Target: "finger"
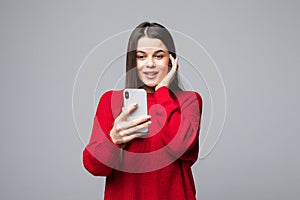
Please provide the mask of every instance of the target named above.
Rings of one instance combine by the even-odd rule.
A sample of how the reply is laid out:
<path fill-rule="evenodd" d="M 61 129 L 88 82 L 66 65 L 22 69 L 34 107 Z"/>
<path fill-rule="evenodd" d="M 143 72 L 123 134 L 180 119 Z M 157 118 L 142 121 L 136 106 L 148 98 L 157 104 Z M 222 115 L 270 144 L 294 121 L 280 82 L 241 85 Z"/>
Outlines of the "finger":
<path fill-rule="evenodd" d="M 121 136 L 127 136 L 137 132 L 141 129 L 148 127 L 150 125 L 151 125 L 152 122 L 150 121 L 146 121 L 148 122 L 145 122 L 139 125 L 137 125 L 133 127 L 126 129 L 120 131 L 119 134 Z"/>
<path fill-rule="evenodd" d="M 169 54 L 169 57 L 171 61 L 171 62 L 173 66 L 174 58 L 172 55 L 172 54 Z"/>
<path fill-rule="evenodd" d="M 130 105 L 126 108 L 122 109 L 122 111 L 118 117 L 119 118 L 117 119 L 126 120 L 127 116 L 134 110 L 136 109 L 138 105 L 137 104 L 137 103 Z"/>
<path fill-rule="evenodd" d="M 171 53 L 169 56 L 171 60 L 172 64 L 172 69 L 170 69 L 176 71 L 177 70 L 178 62 L 178 57 L 176 57 L 176 60 L 172 55 Z"/>
<path fill-rule="evenodd" d="M 143 123 L 144 122 L 149 121 L 147 120 L 151 119 L 151 116 L 149 115 L 141 117 L 140 117 L 136 119 L 124 122 L 123 124 L 122 122 L 122 130 L 125 129 L 127 129 L 138 125 Z"/>
<path fill-rule="evenodd" d="M 123 137 L 122 140 L 123 143 L 126 143 L 136 138 L 141 137 L 145 135 L 145 133 L 137 133 L 133 134 Z"/>
<path fill-rule="evenodd" d="M 114 123 L 115 124 L 117 124 L 123 116 L 124 115 L 125 107 L 123 107 L 122 106 L 121 111 L 117 117 L 115 118 Z"/>
<path fill-rule="evenodd" d="M 116 131 L 119 132 L 123 130 L 128 129 L 134 126 L 136 126 L 143 123 L 144 122 L 145 122 L 150 119 L 151 119 L 151 116 L 149 115 L 141 117 L 140 117 L 136 119 L 128 121 L 121 121 L 116 123 L 115 128 Z"/>

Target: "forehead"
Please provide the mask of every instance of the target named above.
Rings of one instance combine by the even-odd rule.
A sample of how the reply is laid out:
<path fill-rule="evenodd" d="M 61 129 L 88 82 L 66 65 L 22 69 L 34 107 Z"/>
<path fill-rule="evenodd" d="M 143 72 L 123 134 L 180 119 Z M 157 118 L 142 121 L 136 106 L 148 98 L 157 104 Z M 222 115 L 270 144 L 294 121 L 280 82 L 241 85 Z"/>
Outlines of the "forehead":
<path fill-rule="evenodd" d="M 159 50 L 163 50 L 167 51 L 167 48 L 162 41 L 156 38 L 153 38 L 143 37 L 139 39 L 137 45 L 137 51 L 153 50 L 154 51 Z"/>

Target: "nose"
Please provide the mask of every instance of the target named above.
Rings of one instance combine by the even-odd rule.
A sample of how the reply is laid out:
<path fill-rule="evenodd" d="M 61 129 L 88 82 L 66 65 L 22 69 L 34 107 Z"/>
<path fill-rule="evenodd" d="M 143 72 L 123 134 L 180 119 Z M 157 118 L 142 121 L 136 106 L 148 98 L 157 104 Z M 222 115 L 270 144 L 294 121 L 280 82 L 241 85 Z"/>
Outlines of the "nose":
<path fill-rule="evenodd" d="M 155 67 L 155 63 L 153 61 L 152 57 L 149 57 L 147 61 L 147 67 L 151 68 Z"/>

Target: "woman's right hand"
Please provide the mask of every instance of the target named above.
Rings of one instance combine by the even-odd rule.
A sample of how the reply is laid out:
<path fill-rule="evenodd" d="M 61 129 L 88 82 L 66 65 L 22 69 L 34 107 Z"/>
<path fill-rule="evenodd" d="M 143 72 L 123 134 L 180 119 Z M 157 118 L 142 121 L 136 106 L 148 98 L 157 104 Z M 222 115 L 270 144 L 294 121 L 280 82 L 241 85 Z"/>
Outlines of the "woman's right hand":
<path fill-rule="evenodd" d="M 147 121 L 151 118 L 151 116 L 147 116 L 141 117 L 140 118 L 128 121 L 127 118 L 130 113 L 137 108 L 137 104 L 133 104 L 135 105 L 131 105 L 126 109 L 122 108 L 122 111 L 119 116 L 115 119 L 113 127 L 110 132 L 110 136 L 112 140 L 113 143 L 117 144 L 121 144 L 126 143 L 134 139 L 135 138 L 140 137 L 145 135 L 145 133 L 138 133 L 137 131 L 144 128 L 148 127 L 151 123 L 151 121 Z"/>

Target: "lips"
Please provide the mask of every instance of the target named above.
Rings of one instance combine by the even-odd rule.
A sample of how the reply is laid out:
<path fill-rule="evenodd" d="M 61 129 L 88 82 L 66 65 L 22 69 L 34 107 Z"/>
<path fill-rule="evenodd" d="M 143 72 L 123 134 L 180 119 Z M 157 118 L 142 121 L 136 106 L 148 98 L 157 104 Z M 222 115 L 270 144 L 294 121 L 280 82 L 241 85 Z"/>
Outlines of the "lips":
<path fill-rule="evenodd" d="M 155 78 L 158 73 L 159 72 L 143 72 L 148 79 L 152 79 Z"/>

